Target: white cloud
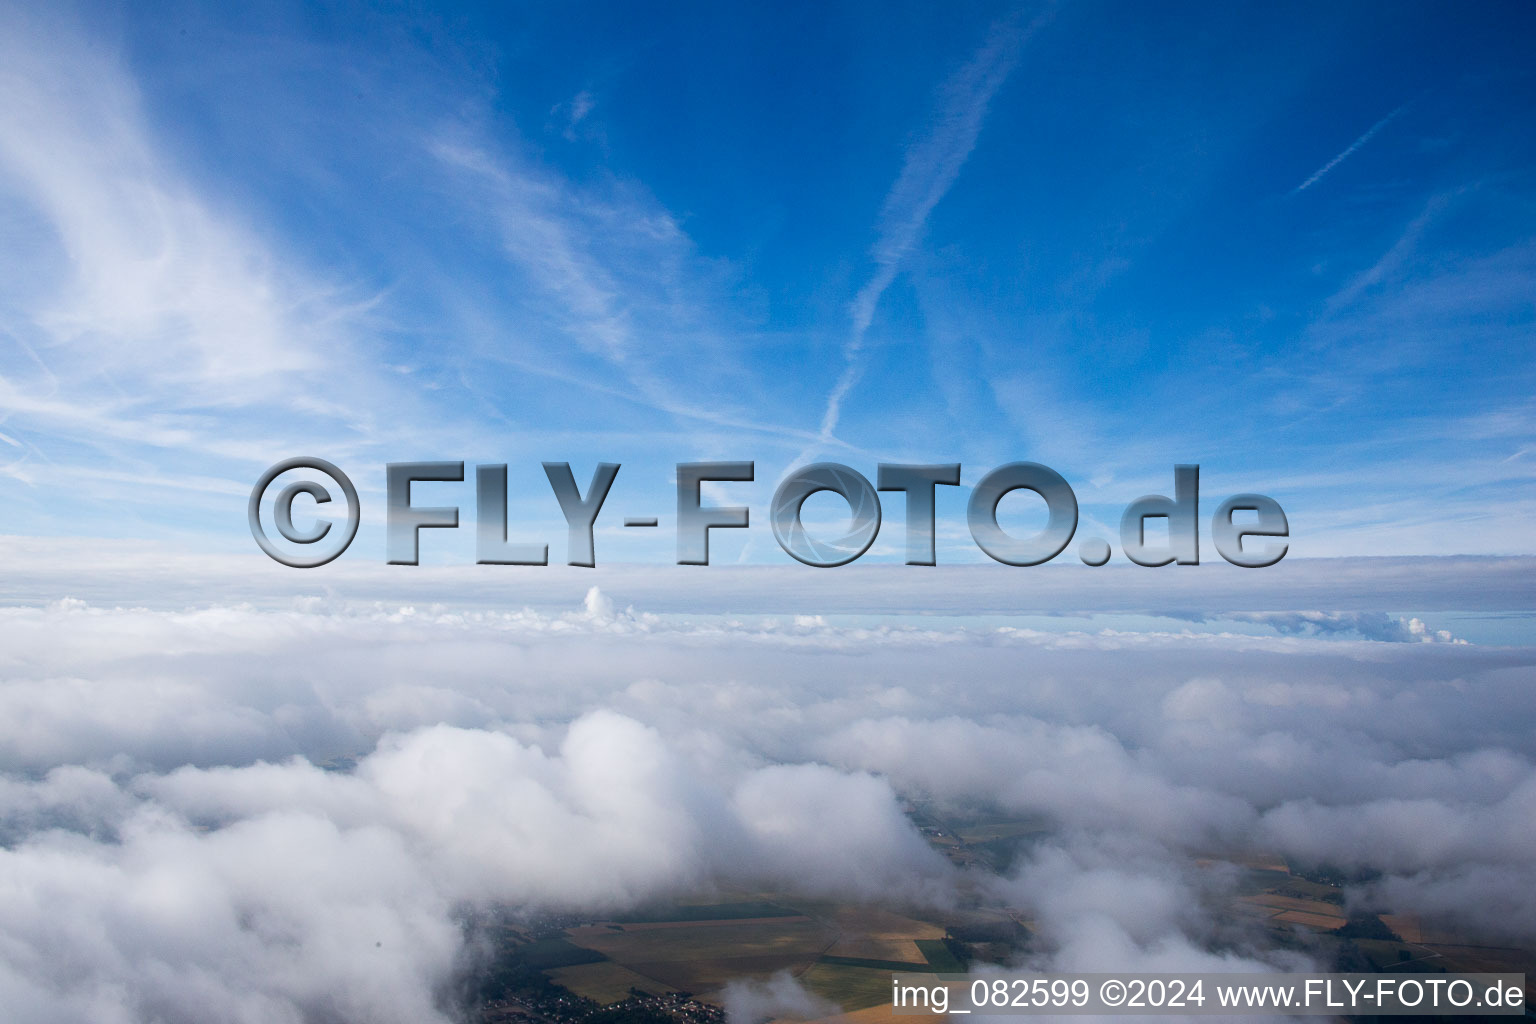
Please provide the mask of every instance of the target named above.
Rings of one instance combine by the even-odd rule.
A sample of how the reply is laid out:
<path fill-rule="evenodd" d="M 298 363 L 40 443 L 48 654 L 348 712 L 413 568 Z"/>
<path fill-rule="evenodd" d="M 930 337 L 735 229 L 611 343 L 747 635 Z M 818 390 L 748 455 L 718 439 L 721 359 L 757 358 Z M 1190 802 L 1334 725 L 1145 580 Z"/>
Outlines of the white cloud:
<path fill-rule="evenodd" d="M 782 1019 L 816 1019 L 834 1016 L 840 1008 L 810 992 L 789 972 L 780 972 L 763 982 L 740 980 L 729 983 L 721 994 L 729 1024 L 756 1024 L 760 1021 Z"/>
<path fill-rule="evenodd" d="M 1530 650 L 1293 636 L 1004 630 L 928 619 L 918 625 L 618 612 L 603 589 L 559 612 L 304 601 L 301 608 L 99 609 L 78 601 L 0 611 L 0 990 L 41 1020 L 194 1019 L 193 1007 L 227 1006 L 229 1019 L 432 1019 L 461 954 L 458 909 L 494 903 L 526 908 L 618 908 L 725 883 L 920 905 L 947 905 L 964 887 L 901 813 L 903 798 L 941 809 L 987 808 L 1040 824 L 1039 836 L 1005 875 L 971 880 L 1037 925 L 1036 963 L 1066 969 L 1260 969 L 1298 963 L 1216 913 L 1235 881 L 1232 868 L 1193 866 L 1211 855 L 1281 855 L 1375 878 L 1347 890 L 1355 905 L 1420 912 L 1493 938 L 1530 938 L 1527 915 L 1504 913 L 1536 889 L 1531 861 L 1536 721 L 1526 696 Z"/>
<path fill-rule="evenodd" d="M 7 243 L 35 270 L 9 282 L 11 303 L 30 314 L 5 324 L 17 346 L 33 341 L 17 369 L 34 360 L 56 368 L 9 382 L 8 406 L 50 419 L 53 429 L 81 429 L 96 420 L 141 416 L 152 399 L 159 411 L 268 401 L 297 374 L 336 366 L 338 338 L 326 325 L 346 303 L 322 285 L 301 283 L 300 267 L 285 264 L 260 234 L 216 206 L 161 150 L 132 79 L 109 47 L 87 43 L 66 20 L 9 8 L 0 53 L 0 202 L 12 217 L 31 228 Z M 112 400 L 94 389 L 105 379 L 127 384 Z M 150 392 L 130 401 L 128 392 L 149 386 Z"/>

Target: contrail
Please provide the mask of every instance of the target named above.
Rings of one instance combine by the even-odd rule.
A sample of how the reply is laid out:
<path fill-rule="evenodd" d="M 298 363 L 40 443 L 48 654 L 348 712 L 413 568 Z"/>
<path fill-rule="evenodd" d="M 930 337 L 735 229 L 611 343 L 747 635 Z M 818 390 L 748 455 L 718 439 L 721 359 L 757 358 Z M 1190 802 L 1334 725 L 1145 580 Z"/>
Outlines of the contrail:
<path fill-rule="evenodd" d="M 885 200 L 879 222 L 879 236 L 870 253 L 878 268 L 850 304 L 851 330 L 844 348 L 845 367 L 828 397 L 817 441 L 796 460 L 803 462 L 832 439 L 844 400 L 859 375 L 858 356 L 880 299 L 919 240 L 930 213 L 952 185 L 977 142 L 990 101 L 1015 66 L 1024 42 L 1051 16 L 1049 10 L 1021 29 L 1018 14 L 994 24 L 976 55 L 939 89 L 938 116 L 930 132 L 908 149 L 902 170 Z"/>
<path fill-rule="evenodd" d="M 1385 126 L 1399 115 L 1409 105 L 1405 103 L 1392 111 L 1374 124 L 1345 149 L 1334 157 L 1293 190 L 1292 194 L 1305 190 L 1321 179 L 1335 167 L 1353 154 L 1364 145 Z"/>

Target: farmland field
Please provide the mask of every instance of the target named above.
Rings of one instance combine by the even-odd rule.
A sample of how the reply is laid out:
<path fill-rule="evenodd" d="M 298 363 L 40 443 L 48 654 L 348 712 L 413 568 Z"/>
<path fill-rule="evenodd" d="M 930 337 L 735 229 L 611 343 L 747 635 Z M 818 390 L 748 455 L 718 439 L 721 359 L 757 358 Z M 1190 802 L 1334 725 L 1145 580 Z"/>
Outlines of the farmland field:
<path fill-rule="evenodd" d="M 654 994 L 663 994 L 673 990 L 670 986 L 639 974 L 622 965 L 609 961 L 604 961 L 554 969 L 547 972 L 552 981 L 582 996 L 606 1005 L 622 1000 L 631 995 L 630 989 L 635 988 Z"/>
<path fill-rule="evenodd" d="M 798 911 L 766 901 L 755 900 L 735 902 L 688 904 L 673 904 L 634 911 L 614 918 L 614 922 L 623 925 L 657 923 L 739 920 L 800 916 Z"/>
<path fill-rule="evenodd" d="M 816 963 L 800 979 L 808 990 L 848 1010 L 855 1010 L 889 1004 L 891 997 L 891 975 L 889 971 L 820 963 Z"/>
<path fill-rule="evenodd" d="M 827 916 L 840 934 L 827 952 L 830 956 L 921 964 L 926 962 L 915 940 L 941 938 L 945 930 L 940 926 L 877 908 L 848 905 L 832 908 Z"/>
<path fill-rule="evenodd" d="M 837 933 L 824 925 L 804 917 L 663 923 L 627 926 L 621 932 L 600 924 L 572 929 L 568 932 L 572 944 L 590 949 L 635 972 L 679 989 L 705 995 L 735 977 L 771 974 L 779 970 L 804 970 L 831 944 Z"/>

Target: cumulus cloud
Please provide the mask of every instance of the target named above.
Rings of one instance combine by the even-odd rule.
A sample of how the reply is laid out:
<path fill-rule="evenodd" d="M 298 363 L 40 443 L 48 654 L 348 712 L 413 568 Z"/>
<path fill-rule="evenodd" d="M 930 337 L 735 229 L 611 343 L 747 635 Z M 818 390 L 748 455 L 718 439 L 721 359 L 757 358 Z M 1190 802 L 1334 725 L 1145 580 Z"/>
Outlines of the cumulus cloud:
<path fill-rule="evenodd" d="M 997 887 L 1012 903 L 1029 910 L 1048 947 L 1033 966 L 1068 972 L 1138 971 L 1147 972 L 1263 972 L 1278 969 L 1302 970 L 1318 966 L 1294 951 L 1265 950 L 1263 959 L 1241 949 L 1239 936 L 1220 936 L 1209 905 L 1222 895 L 1231 877 L 1169 858 L 1166 848 L 1112 832 L 1095 836 L 1075 835 L 1043 845 Z"/>
<path fill-rule="evenodd" d="M 721 994 L 729 1024 L 755 1024 L 779 1018 L 812 1019 L 829 1016 L 838 1012 L 838 1007 L 808 991 L 790 973 L 780 971 L 764 982 L 740 980 L 729 983 Z"/>
<path fill-rule="evenodd" d="M 396 1021 L 445 1019 L 434 1002 L 434 987 L 457 956 L 458 936 L 441 895 L 420 881 L 419 868 L 397 834 L 375 827 L 349 827 L 301 810 L 277 812 L 201 832 L 156 805 L 142 805 L 119 822 L 113 842 L 91 841 L 64 829 L 47 830 L 0 852 L 6 954 L 0 960 L 0 996 L 16 1019 L 32 1021 L 193 1021 L 206 1019 L 213 1007 L 221 1019 L 248 1022 L 326 1019 Z"/>
<path fill-rule="evenodd" d="M 886 783 L 817 766 L 766 767 L 715 783 L 687 770 L 652 728 L 602 710 L 572 722 L 552 755 L 497 731 L 437 725 L 386 738 L 348 774 L 321 770 L 303 759 L 139 775 L 120 782 L 81 768 L 59 768 L 37 784 L 7 779 L 3 812 L 16 841 L 0 853 L 1 996 L 9 1006 L 35 1008 L 29 1020 L 201 1020 L 215 1006 L 224 1020 L 445 1020 L 442 991 L 461 949 L 454 908 L 488 902 L 533 910 L 612 910 L 721 879 L 794 885 L 809 867 L 808 891 L 877 894 L 873 886 L 906 887 L 914 900 L 942 893 L 947 869 L 906 824 Z"/>

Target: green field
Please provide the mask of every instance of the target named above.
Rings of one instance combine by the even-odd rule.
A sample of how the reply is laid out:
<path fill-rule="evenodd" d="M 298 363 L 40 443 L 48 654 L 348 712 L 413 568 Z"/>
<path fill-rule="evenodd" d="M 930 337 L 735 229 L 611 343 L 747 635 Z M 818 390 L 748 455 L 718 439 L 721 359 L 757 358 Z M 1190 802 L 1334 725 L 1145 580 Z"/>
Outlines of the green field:
<path fill-rule="evenodd" d="M 509 959 L 539 970 L 546 970 L 604 961 L 608 958 L 603 953 L 576 945 L 561 938 L 544 938 L 514 947 L 510 952 Z"/>
<path fill-rule="evenodd" d="M 926 959 L 930 968 L 936 973 L 947 974 L 963 974 L 966 970 L 964 966 L 950 951 L 941 939 L 917 939 L 915 943 Z"/>
<path fill-rule="evenodd" d="M 800 980 L 807 989 L 821 997 L 837 1004 L 847 1011 L 888 1004 L 891 999 L 891 972 L 818 962 L 801 975 Z"/>
<path fill-rule="evenodd" d="M 896 972 L 914 973 L 919 972 L 930 972 L 934 970 L 928 963 L 910 963 L 876 959 L 827 955 L 817 958 L 816 964 L 880 971 L 885 973 Z"/>

